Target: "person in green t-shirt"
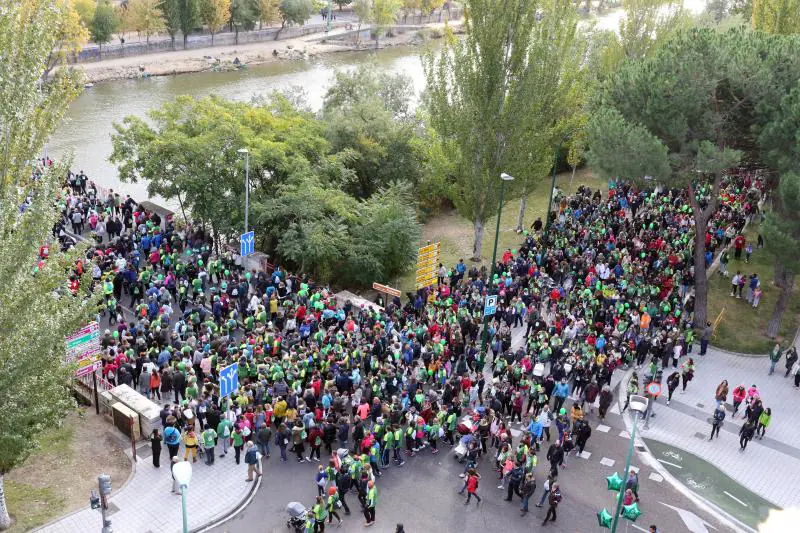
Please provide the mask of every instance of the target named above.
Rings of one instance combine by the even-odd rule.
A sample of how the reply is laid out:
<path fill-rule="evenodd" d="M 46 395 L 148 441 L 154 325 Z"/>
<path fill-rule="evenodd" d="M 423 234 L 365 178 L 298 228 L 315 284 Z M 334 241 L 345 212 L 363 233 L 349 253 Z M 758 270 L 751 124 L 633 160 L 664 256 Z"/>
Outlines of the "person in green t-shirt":
<path fill-rule="evenodd" d="M 311 510 L 313 511 L 316 524 L 315 531 L 324 531 L 325 521 L 328 516 L 328 510 L 325 502 L 323 496 L 317 496 L 316 503 Z"/>
<path fill-rule="evenodd" d="M 364 514 L 366 521 L 364 526 L 372 526 L 375 522 L 375 512 L 377 501 L 377 489 L 373 480 L 368 481 L 368 488 L 366 498 L 366 504 L 364 508 Z"/>
<path fill-rule="evenodd" d="M 219 457 L 224 457 L 227 453 L 230 443 L 231 433 L 233 429 L 233 425 L 231 421 L 227 418 L 223 417 L 217 427 L 216 432 L 218 436 L 222 443 L 222 452 Z"/>
<path fill-rule="evenodd" d="M 204 429 L 201 435 L 201 439 L 205 450 L 205 463 L 210 466 L 214 464 L 215 456 L 215 448 L 217 436 L 217 432 L 207 424 L 205 424 Z"/>

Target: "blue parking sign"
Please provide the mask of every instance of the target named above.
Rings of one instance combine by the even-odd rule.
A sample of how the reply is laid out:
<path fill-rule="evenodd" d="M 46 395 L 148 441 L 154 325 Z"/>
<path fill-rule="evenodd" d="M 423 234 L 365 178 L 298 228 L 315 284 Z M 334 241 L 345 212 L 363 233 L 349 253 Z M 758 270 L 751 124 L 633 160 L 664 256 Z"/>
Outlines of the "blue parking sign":
<path fill-rule="evenodd" d="M 238 362 L 222 369 L 219 374 L 220 392 L 220 397 L 225 397 L 229 395 L 233 392 L 238 389 L 239 382 L 238 377 Z"/>
<path fill-rule="evenodd" d="M 498 297 L 497 295 L 490 295 L 486 297 L 484 310 L 483 314 L 486 316 L 494 315 L 496 313 Z"/>
<path fill-rule="evenodd" d="M 254 230 L 249 232 L 245 233 L 240 236 L 240 255 L 244 257 L 252 254 L 255 252 L 254 247 Z"/>

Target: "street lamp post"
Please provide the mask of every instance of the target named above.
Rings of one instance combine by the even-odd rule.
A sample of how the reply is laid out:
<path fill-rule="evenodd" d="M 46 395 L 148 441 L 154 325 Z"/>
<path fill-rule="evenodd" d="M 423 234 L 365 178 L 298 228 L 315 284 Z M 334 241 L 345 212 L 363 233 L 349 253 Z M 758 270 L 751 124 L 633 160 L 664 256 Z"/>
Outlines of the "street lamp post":
<path fill-rule="evenodd" d="M 249 185 L 250 187 L 249 178 L 249 151 L 246 147 L 241 149 L 237 150 L 237 153 L 244 155 L 245 159 L 245 214 L 244 233 L 247 233 L 249 230 Z"/>
<path fill-rule="evenodd" d="M 500 223 L 504 199 L 504 193 L 505 183 L 515 180 L 510 174 L 501 173 L 501 187 L 494 243 L 491 266 L 489 270 L 489 283 L 491 283 L 493 271 L 495 267 L 497 250 L 499 238 Z M 483 321 L 483 327 L 482 342 L 480 354 L 482 364 L 485 359 L 487 353 L 488 333 L 488 328 L 489 316 L 484 314 Z"/>
<path fill-rule="evenodd" d="M 188 523 L 186 497 L 188 489 L 188 486 L 192 476 L 192 465 L 187 461 L 180 461 L 172 465 L 172 472 L 174 477 L 181 489 L 181 498 L 183 525 L 183 533 L 188 533 Z"/>
<path fill-rule="evenodd" d="M 327 21 L 326 32 L 328 33 L 331 31 L 332 27 L 332 0 L 328 0 L 327 5 Z"/>
<path fill-rule="evenodd" d="M 625 469 L 623 475 L 625 480 L 627 478 L 631 464 L 635 441 L 636 431 L 639 419 L 646 410 L 648 406 L 649 402 L 648 398 L 638 395 L 631 395 L 629 403 L 632 412 L 634 413 L 628 452 L 627 453 Z M 625 489 L 624 483 L 618 495 L 616 508 L 611 529 L 611 533 L 616 533 L 618 522 L 622 507 Z"/>

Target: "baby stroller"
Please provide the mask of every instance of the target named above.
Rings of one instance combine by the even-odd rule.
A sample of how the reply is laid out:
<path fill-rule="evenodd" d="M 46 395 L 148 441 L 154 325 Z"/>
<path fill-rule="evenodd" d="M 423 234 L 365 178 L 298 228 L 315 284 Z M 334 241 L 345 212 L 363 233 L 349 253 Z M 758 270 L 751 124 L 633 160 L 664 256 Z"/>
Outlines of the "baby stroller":
<path fill-rule="evenodd" d="M 287 528 L 293 529 L 294 533 L 304 533 L 305 529 L 307 510 L 303 504 L 299 502 L 291 502 L 286 506 L 286 511 L 290 517 L 287 523 Z"/>

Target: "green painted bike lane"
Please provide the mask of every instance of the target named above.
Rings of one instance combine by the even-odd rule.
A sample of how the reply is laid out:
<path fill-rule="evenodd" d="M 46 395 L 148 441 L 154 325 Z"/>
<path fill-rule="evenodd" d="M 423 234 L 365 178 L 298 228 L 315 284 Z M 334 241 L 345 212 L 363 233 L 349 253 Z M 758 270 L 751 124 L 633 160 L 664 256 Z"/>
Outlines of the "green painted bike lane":
<path fill-rule="evenodd" d="M 764 520 L 771 509 L 779 509 L 775 505 L 755 494 L 723 473 L 712 464 L 683 449 L 654 440 L 644 439 L 652 454 L 671 474 L 699 496 L 714 504 L 743 523 L 755 529 Z"/>

